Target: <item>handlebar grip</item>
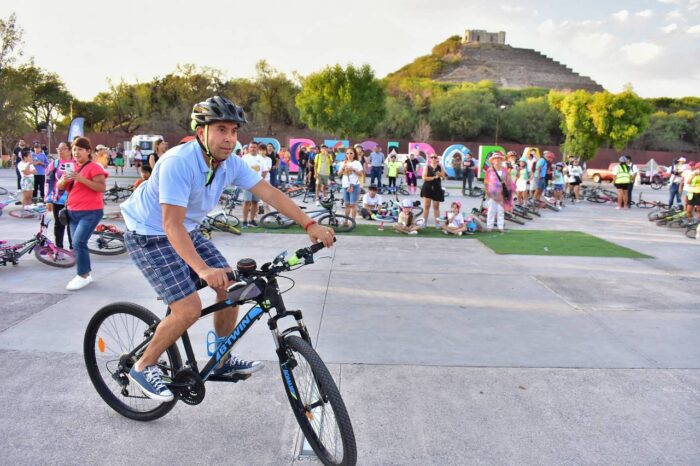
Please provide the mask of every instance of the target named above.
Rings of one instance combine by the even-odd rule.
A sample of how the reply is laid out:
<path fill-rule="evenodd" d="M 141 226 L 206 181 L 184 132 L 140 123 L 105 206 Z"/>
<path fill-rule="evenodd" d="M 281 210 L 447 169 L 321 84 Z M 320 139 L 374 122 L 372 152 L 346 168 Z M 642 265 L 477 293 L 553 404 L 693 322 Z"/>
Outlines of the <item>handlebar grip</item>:
<path fill-rule="evenodd" d="M 318 242 L 313 244 L 308 248 L 311 252 L 313 254 L 319 251 L 325 247 L 323 243 L 322 242 Z M 336 240 L 338 239 L 334 237 L 334 242 L 338 241 Z"/>

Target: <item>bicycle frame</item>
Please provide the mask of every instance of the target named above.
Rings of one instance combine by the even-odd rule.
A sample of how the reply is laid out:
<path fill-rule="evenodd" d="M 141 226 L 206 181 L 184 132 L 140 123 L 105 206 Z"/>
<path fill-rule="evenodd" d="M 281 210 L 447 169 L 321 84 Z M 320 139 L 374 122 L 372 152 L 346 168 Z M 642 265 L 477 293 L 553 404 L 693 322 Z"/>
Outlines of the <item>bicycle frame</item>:
<path fill-rule="evenodd" d="M 280 293 L 276 278 L 268 280 L 263 277 L 258 277 L 245 284 L 245 290 L 238 295 L 243 296 L 256 290 L 261 292 L 255 297 L 239 301 L 234 301 L 230 298 L 233 292 L 229 292 L 229 298 L 204 308 L 201 312 L 201 318 L 234 305 L 242 305 L 251 302 L 255 303 L 238 323 L 234 329 L 216 349 L 214 354 L 200 372 L 188 333 L 185 331 L 181 337 L 186 356 L 185 368 L 190 368 L 199 375 L 202 381 L 236 381 L 247 377 L 243 376 L 219 378 L 211 374 L 220 361 L 226 358 L 237 342 L 241 340 L 254 323 L 261 318 L 264 313 L 271 315 L 267 322 L 273 336 L 281 364 L 287 359 L 283 339 L 292 332 L 297 331 L 302 338 L 311 345 L 311 341 L 300 310 L 292 311 L 287 310 Z M 292 315 L 296 321 L 296 325 L 280 332 L 278 328 L 278 320 Z M 136 356 L 153 339 L 153 333 L 126 355 L 127 359 Z M 158 322 L 149 327 L 149 331 L 155 332 Z M 205 288 L 205 284 L 199 283 L 198 290 Z M 166 316 L 172 312 L 168 306 Z M 293 392 L 296 388 L 287 386 Z"/>

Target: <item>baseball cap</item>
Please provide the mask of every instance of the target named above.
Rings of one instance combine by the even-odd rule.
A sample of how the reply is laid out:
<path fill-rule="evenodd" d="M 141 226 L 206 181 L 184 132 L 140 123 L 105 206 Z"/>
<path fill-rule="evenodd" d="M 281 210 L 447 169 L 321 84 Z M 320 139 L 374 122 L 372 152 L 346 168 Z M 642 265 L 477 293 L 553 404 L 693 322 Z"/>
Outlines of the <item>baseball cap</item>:
<path fill-rule="evenodd" d="M 499 151 L 495 151 L 489 156 L 489 160 L 496 159 L 494 158 L 499 158 L 503 159 L 505 158 L 503 153 Z"/>
<path fill-rule="evenodd" d="M 100 144 L 96 146 L 96 151 L 104 150 L 108 150 L 109 148 L 107 146 Z"/>

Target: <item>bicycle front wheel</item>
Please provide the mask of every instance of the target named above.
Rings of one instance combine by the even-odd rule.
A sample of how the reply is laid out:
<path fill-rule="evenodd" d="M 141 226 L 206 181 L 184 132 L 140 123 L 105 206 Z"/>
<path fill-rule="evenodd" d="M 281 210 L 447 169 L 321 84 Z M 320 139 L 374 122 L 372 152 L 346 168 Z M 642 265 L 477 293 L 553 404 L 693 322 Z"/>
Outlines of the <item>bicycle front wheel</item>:
<path fill-rule="evenodd" d="M 115 411 L 128 418 L 140 421 L 150 421 L 161 417 L 169 412 L 175 405 L 177 397 L 172 401 L 165 403 L 147 398 L 137 386 L 129 380 L 127 375 L 146 347 L 145 345 L 134 357 L 125 358 L 131 351 L 146 338 L 152 336 L 156 325 L 159 321 L 158 317 L 144 307 L 130 303 L 115 303 L 102 308 L 91 319 L 87 327 L 84 339 L 84 358 L 89 377 L 101 398 Z M 164 381 L 173 378 L 175 373 L 182 365 L 177 345 L 173 343 L 159 359 L 158 365 L 164 372 Z"/>
<path fill-rule="evenodd" d="M 297 421 L 304 435 L 320 460 L 326 465 L 356 465 L 357 450 L 353 428 L 345 406 L 336 384 L 326 366 L 314 349 L 303 339 L 294 335 L 285 338 L 288 357 L 280 366 L 288 398 Z"/>
<path fill-rule="evenodd" d="M 211 219 L 211 225 L 220 230 L 238 235 L 242 234 L 238 226 L 240 222 L 238 218 L 234 216 L 228 216 L 223 214 L 219 214 L 212 218 Z"/>
<path fill-rule="evenodd" d="M 355 228 L 356 224 L 355 220 L 349 217 L 344 215 L 334 214 L 326 214 L 318 218 L 318 224 L 332 228 L 335 232 L 350 232 Z"/>

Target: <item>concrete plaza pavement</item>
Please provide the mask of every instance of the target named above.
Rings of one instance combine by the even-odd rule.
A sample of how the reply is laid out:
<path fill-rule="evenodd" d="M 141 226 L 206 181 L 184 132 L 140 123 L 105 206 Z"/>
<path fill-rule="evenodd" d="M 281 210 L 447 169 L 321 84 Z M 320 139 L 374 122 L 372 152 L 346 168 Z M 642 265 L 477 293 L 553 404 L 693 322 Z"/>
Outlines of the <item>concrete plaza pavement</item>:
<path fill-rule="evenodd" d="M 654 257 L 646 259 L 497 255 L 474 238 L 344 237 L 313 266 L 289 274 L 297 284 L 285 297 L 289 307 L 303 309 L 318 350 L 336 377 L 353 422 L 361 465 L 642 464 L 691 465 L 700 463 L 700 319 L 698 305 L 700 249 L 697 242 L 648 222 L 642 209 L 620 210 L 583 202 L 532 221 L 524 228 L 584 231 Z M 76 293 L 63 289 L 75 271 L 50 268 L 27 256 L 15 267 L 0 268 L 0 387 L 2 464 L 206 464 L 223 461 L 240 465 L 313 463 L 309 458 L 299 458 L 299 432 L 287 402 L 274 360 L 274 345 L 265 325 L 256 325 L 238 347 L 245 357 L 266 360 L 266 369 L 240 384 L 207 384 L 207 398 L 197 407 L 178 404 L 169 415 L 148 424 L 124 419 L 102 402 L 87 377 L 82 356 L 83 333 L 90 317 L 104 304 L 130 300 L 163 315 L 164 308 L 128 257 L 92 257 L 95 283 Z M 309 242 L 303 235 L 245 234 L 239 237 L 217 234 L 214 241 L 231 261 L 251 256 L 261 263 L 283 249 L 294 250 Z M 39 222 L 0 216 L 0 238 L 22 240 L 35 232 Z M 206 359 L 205 339 L 212 322 L 206 317 L 189 332 L 200 359 Z M 0 185 L 11 188 L 11 175 L 1 170 Z M 641 187 L 646 198 L 666 196 Z"/>

